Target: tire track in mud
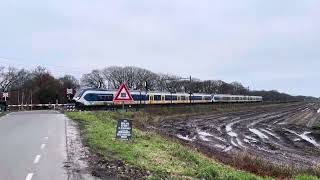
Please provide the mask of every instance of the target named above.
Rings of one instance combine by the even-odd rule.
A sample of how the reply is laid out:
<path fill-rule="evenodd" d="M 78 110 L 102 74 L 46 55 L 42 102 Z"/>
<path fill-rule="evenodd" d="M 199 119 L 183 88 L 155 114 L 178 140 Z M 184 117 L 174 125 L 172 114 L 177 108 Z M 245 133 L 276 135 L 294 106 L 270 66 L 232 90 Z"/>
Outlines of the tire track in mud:
<path fill-rule="evenodd" d="M 275 107 L 257 108 L 254 110 L 206 115 L 190 116 L 177 117 L 172 119 L 166 119 L 159 124 L 158 128 L 162 131 L 185 141 L 195 144 L 200 144 L 205 146 L 215 152 L 220 152 L 231 157 L 243 152 L 249 153 L 276 165 L 290 165 L 294 164 L 298 167 L 305 168 L 319 166 L 320 162 L 320 128 L 315 126 L 320 120 L 320 105 L 313 103 L 305 104 L 291 104 L 279 105 Z"/>

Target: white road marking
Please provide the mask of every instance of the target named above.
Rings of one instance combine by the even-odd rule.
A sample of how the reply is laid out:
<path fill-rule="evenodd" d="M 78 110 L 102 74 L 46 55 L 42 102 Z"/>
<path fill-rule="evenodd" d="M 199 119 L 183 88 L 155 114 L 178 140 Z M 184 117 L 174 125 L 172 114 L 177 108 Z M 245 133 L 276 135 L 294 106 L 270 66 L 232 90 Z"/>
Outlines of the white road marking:
<path fill-rule="evenodd" d="M 46 145 L 47 144 L 42 144 L 41 147 L 41 149 L 44 149 Z"/>
<path fill-rule="evenodd" d="M 41 156 L 39 155 L 37 155 L 34 160 L 34 164 L 37 164 L 40 160 Z"/>
<path fill-rule="evenodd" d="M 32 180 L 33 174 L 34 173 L 29 173 L 26 178 L 25 180 Z"/>

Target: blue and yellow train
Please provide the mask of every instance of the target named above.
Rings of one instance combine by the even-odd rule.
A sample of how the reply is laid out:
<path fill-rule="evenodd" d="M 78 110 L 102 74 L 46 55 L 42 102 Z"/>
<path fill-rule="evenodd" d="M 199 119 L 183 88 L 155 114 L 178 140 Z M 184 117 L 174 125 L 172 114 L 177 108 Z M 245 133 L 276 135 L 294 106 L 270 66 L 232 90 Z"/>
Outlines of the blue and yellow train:
<path fill-rule="evenodd" d="M 126 104 L 134 105 L 143 104 L 179 104 L 202 103 L 217 103 L 221 102 L 226 103 L 233 102 L 231 103 L 240 102 L 262 102 L 263 98 L 260 96 L 231 95 L 223 94 L 206 94 L 196 93 L 192 94 L 184 93 L 157 92 L 148 92 L 148 93 L 137 91 L 130 91 L 133 98 L 133 102 L 127 102 Z M 76 94 L 73 99 L 77 106 L 89 106 L 116 105 L 122 102 L 112 102 L 115 96 L 117 91 L 115 90 L 91 89 L 80 89 Z"/>

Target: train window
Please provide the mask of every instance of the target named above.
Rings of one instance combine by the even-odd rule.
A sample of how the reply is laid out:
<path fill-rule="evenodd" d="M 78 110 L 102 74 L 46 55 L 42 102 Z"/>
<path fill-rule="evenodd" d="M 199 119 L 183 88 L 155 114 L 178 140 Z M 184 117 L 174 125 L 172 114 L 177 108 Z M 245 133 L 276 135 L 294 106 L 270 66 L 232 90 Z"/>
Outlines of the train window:
<path fill-rule="evenodd" d="M 177 96 L 173 95 L 165 95 L 165 100 L 169 101 L 173 100 L 171 101 L 177 101 Z"/>
<path fill-rule="evenodd" d="M 88 101 L 113 101 L 113 94 L 94 94 L 90 93 L 86 95 L 85 95 L 84 99 Z"/>
<path fill-rule="evenodd" d="M 186 96 L 181 96 L 181 100 L 184 101 L 186 100 Z"/>
<path fill-rule="evenodd" d="M 161 95 L 154 95 L 154 100 L 156 101 L 160 101 L 161 99 Z"/>
<path fill-rule="evenodd" d="M 85 100 L 88 101 L 96 101 L 96 99 L 97 99 L 95 94 L 89 93 L 90 94 L 86 94 L 84 97 Z"/>
<path fill-rule="evenodd" d="M 210 96 L 205 96 L 205 100 L 211 100 L 213 98 Z"/>
<path fill-rule="evenodd" d="M 98 94 L 96 98 L 96 101 L 113 101 L 113 94 Z"/>
<path fill-rule="evenodd" d="M 193 100 L 202 100 L 202 96 L 191 96 L 190 99 Z"/>
<path fill-rule="evenodd" d="M 134 101 L 140 101 L 141 98 L 141 101 L 148 101 L 149 100 L 149 96 L 148 95 L 140 94 L 142 95 L 137 94 L 133 94 L 132 96 Z"/>
<path fill-rule="evenodd" d="M 143 100 L 142 97 L 143 96 L 133 94 L 132 97 L 134 101 L 138 101 Z"/>

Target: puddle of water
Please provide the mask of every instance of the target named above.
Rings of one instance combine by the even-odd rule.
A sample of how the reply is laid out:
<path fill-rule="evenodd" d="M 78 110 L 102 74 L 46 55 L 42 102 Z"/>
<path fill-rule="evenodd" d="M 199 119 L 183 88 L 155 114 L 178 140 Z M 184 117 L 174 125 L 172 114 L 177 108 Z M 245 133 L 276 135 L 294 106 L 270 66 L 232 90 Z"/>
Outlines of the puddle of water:
<path fill-rule="evenodd" d="M 224 138 L 216 136 L 213 136 L 214 138 L 223 142 L 227 142 Z"/>
<path fill-rule="evenodd" d="M 262 131 L 276 138 L 276 139 L 280 139 L 280 137 L 279 137 L 272 132 L 265 129 L 259 129 Z"/>
<path fill-rule="evenodd" d="M 232 146 L 227 147 L 225 150 L 224 148 L 224 152 L 227 152 L 231 150 L 232 148 Z"/>
<path fill-rule="evenodd" d="M 241 139 L 236 138 L 237 142 L 241 147 L 246 147 L 242 145 L 244 144 L 239 140 Z"/>
<path fill-rule="evenodd" d="M 241 121 L 237 121 L 227 124 L 225 128 L 228 135 L 232 137 L 237 137 L 237 133 L 233 132 L 232 130 L 232 126 L 237 123 Z M 241 118 L 237 118 L 235 119 L 239 119 Z"/>
<path fill-rule="evenodd" d="M 252 140 L 256 142 L 259 141 L 257 139 L 250 136 L 245 136 L 246 139 Z"/>
<path fill-rule="evenodd" d="M 232 137 L 237 137 L 237 133 L 233 132 L 228 132 L 227 134 Z"/>
<path fill-rule="evenodd" d="M 310 134 L 312 132 L 304 132 L 303 134 L 299 135 L 301 138 L 307 141 L 312 144 L 316 147 L 320 148 L 320 144 L 319 144 L 313 139 L 312 138 L 307 136 L 307 134 Z"/>
<path fill-rule="evenodd" d="M 235 143 L 233 139 L 231 139 L 231 144 L 236 147 L 239 147 L 238 144 Z"/>
<path fill-rule="evenodd" d="M 226 149 L 226 146 L 218 144 L 215 144 L 214 146 L 221 149 Z"/>
<path fill-rule="evenodd" d="M 209 141 L 211 140 L 206 137 L 213 137 L 213 135 L 204 131 L 202 131 L 198 129 L 197 128 L 197 132 L 201 140 L 205 141 Z"/>
<path fill-rule="evenodd" d="M 207 136 L 200 136 L 200 139 L 204 141 L 209 141 L 211 140 L 205 137 Z"/>
<path fill-rule="evenodd" d="M 285 122 L 281 122 L 276 124 L 283 125 L 288 124 Z"/>
<path fill-rule="evenodd" d="M 200 136 L 213 137 L 213 135 L 209 133 L 203 131 L 197 130 L 197 132 Z"/>
<path fill-rule="evenodd" d="M 300 137 L 302 139 L 314 145 L 315 147 L 320 148 L 320 144 L 318 144 L 315 140 L 310 137 L 309 137 L 306 135 L 312 133 L 310 132 L 304 132 L 303 134 L 299 134 L 296 132 L 289 129 L 284 128 L 284 130 L 285 130 Z"/>
<path fill-rule="evenodd" d="M 250 131 L 258 136 L 259 138 L 264 139 L 268 139 L 268 136 L 262 133 L 262 132 L 257 129 L 251 129 L 250 127 L 249 131 Z"/>
<path fill-rule="evenodd" d="M 195 139 L 195 137 L 191 139 L 192 138 L 189 138 L 188 134 L 187 136 L 183 136 L 179 134 L 178 133 L 177 137 L 184 140 L 189 141 L 194 141 Z"/>

